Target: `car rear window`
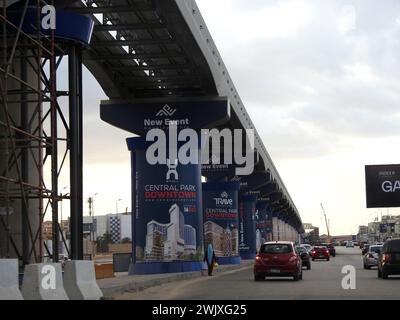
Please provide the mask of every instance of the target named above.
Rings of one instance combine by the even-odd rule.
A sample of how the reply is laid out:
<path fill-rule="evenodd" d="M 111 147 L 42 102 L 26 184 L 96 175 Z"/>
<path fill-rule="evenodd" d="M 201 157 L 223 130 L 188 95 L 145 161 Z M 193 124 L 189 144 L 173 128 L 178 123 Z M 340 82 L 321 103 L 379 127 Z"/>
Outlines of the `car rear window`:
<path fill-rule="evenodd" d="M 262 246 L 260 251 L 261 253 L 274 254 L 287 254 L 293 252 L 292 247 L 291 245 L 287 244 L 268 244 Z"/>
<path fill-rule="evenodd" d="M 375 252 L 379 254 L 381 250 L 382 246 L 371 246 L 369 249 L 370 252 Z"/>

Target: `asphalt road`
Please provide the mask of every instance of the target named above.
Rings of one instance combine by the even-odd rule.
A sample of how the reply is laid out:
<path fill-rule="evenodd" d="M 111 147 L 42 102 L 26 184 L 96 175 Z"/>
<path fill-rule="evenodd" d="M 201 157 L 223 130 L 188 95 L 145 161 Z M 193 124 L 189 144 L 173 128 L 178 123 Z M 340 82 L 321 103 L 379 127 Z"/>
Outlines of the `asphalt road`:
<path fill-rule="evenodd" d="M 229 272 L 210 277 L 206 277 L 170 283 L 155 287 L 136 293 L 125 293 L 114 297 L 117 299 L 142 300 L 196 300 L 223 299 L 234 300 L 259 299 L 263 300 L 280 299 L 400 299 L 400 277 L 392 277 L 387 280 L 378 279 L 376 267 L 370 270 L 363 270 L 361 250 L 357 248 L 337 247 L 337 255 L 329 261 L 313 261 L 311 270 L 303 270 L 303 281 L 295 282 L 289 278 L 269 278 L 265 281 L 254 282 L 252 268 L 248 267 L 237 271 Z M 343 290 L 342 285 L 342 280 L 346 275 L 341 273 L 344 265 L 353 265 L 356 270 L 356 290 Z"/>

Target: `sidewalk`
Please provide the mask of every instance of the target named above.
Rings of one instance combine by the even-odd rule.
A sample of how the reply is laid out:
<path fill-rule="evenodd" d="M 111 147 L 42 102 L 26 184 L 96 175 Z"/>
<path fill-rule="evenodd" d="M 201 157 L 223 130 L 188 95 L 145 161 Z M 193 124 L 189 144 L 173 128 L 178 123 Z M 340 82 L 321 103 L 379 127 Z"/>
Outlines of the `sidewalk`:
<path fill-rule="evenodd" d="M 155 274 L 149 275 L 136 275 L 130 276 L 125 273 L 118 274 L 113 278 L 103 279 L 97 280 L 97 282 L 104 295 L 104 299 L 110 298 L 114 294 L 118 293 L 139 291 L 166 283 L 171 282 L 196 278 L 198 277 L 207 276 L 207 270 L 202 271 L 178 273 Z M 255 262 L 252 260 L 245 260 L 239 265 L 222 265 L 215 268 L 213 273 L 216 274 L 236 270 L 247 267 L 251 267 Z"/>

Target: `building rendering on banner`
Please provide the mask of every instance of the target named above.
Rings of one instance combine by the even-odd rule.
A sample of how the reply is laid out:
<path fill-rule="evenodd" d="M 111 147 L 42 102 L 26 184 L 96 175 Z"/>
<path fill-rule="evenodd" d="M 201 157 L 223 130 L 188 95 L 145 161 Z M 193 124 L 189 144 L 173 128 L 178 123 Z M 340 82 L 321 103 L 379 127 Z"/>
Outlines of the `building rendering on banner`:
<path fill-rule="evenodd" d="M 204 227 L 205 247 L 208 247 L 208 244 L 212 243 L 216 256 L 226 256 L 226 257 L 238 255 L 238 231 L 236 228 L 232 228 L 228 225 L 225 229 L 221 226 L 212 221 L 208 221 L 204 223 Z"/>
<path fill-rule="evenodd" d="M 196 252 L 196 229 L 189 225 L 185 225 L 184 215 L 177 204 L 173 204 L 169 210 L 170 222 L 166 224 L 163 224 L 153 220 L 147 224 L 147 229 L 145 249 L 145 259 L 148 261 L 165 261 L 182 260 L 185 255 L 194 255 Z"/>

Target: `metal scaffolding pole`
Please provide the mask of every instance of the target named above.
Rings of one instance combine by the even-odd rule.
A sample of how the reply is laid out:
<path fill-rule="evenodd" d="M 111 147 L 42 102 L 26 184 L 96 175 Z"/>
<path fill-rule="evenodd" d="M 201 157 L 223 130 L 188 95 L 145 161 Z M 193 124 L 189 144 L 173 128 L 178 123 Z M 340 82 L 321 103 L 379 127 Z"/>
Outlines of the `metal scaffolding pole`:
<path fill-rule="evenodd" d="M 80 95 L 82 91 L 81 87 L 82 83 L 80 78 L 81 74 L 81 59 L 79 49 L 72 45 L 69 52 L 69 114 L 70 130 L 69 134 L 70 150 L 70 161 L 71 201 L 71 218 L 70 222 L 71 238 L 71 249 L 72 259 L 83 260 L 83 224 L 82 173 L 82 110 Z"/>

